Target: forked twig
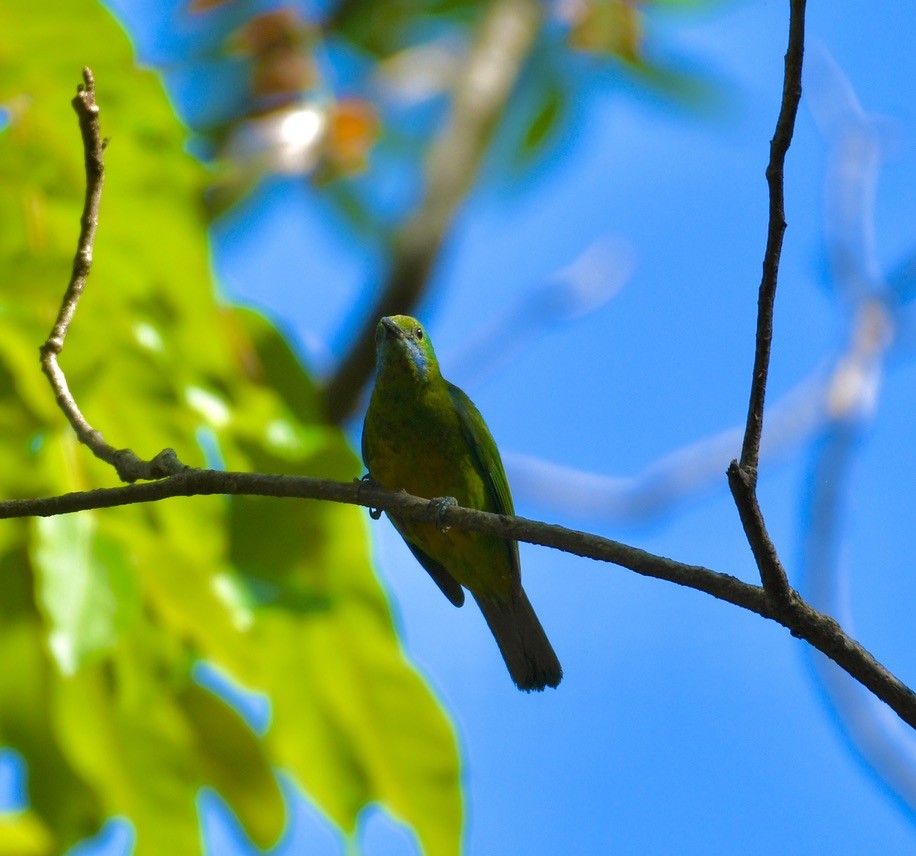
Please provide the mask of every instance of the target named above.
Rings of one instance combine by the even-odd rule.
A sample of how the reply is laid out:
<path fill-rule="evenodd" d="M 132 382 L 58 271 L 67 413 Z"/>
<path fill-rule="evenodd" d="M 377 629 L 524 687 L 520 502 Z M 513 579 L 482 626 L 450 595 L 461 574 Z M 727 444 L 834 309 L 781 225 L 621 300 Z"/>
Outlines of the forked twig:
<path fill-rule="evenodd" d="M 728 481 L 765 590 L 775 605 L 785 609 L 794 608 L 800 598 L 792 588 L 765 526 L 756 491 L 760 443 L 763 425 L 765 399 L 773 332 L 773 318 L 779 266 L 786 223 L 784 205 L 784 163 L 792 139 L 800 97 L 804 48 L 806 0 L 790 0 L 789 38 L 785 60 L 782 98 L 775 131 L 770 146 L 770 155 L 766 173 L 769 190 L 769 214 L 767 239 L 759 294 L 754 364 L 747 420 L 740 460 L 733 460 L 728 469 Z"/>
<path fill-rule="evenodd" d="M 99 208 L 104 180 L 103 152 L 108 142 L 101 137 L 98 108 L 95 98 L 95 81 L 89 67 L 83 69 L 83 84 L 79 86 L 72 104 L 77 114 L 83 143 L 86 178 L 86 190 L 79 237 L 70 280 L 61 304 L 57 318 L 48 338 L 40 348 L 42 370 L 48 378 L 58 403 L 80 440 L 99 458 L 114 467 L 122 481 L 133 482 L 142 479 L 156 479 L 179 472 L 183 467 L 172 449 L 165 449 L 150 461 L 144 461 L 129 449 L 116 449 L 107 443 L 100 432 L 92 427 L 79 408 L 69 388 L 65 375 L 58 362 L 68 330 L 92 267 L 94 242 L 98 225 Z"/>

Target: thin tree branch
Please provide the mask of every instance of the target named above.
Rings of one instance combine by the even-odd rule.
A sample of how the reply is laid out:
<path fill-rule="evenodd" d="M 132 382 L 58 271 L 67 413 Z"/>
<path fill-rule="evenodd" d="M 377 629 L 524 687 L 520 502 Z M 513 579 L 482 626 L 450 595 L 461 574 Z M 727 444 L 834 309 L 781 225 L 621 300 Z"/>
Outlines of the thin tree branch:
<path fill-rule="evenodd" d="M 325 389 L 327 415 L 337 424 L 352 414 L 375 365 L 374 332 L 380 316 L 411 312 L 424 291 L 456 212 L 473 185 L 490 138 L 536 38 L 542 15 L 539 0 L 494 0 L 482 23 L 454 91 L 450 116 L 428 154 L 425 192 L 415 211 L 395 236 L 389 272 L 376 301 L 369 309 L 351 347 Z"/>
<path fill-rule="evenodd" d="M 787 576 L 774 545 L 767 531 L 756 494 L 756 490 L 749 474 L 733 461 L 727 471 L 729 485 L 735 501 L 743 527 L 757 565 L 763 586 L 775 604 L 782 608 L 791 608 L 800 598 L 798 594 L 789 584 Z"/>
<path fill-rule="evenodd" d="M 739 466 L 750 476 L 752 485 L 756 485 L 760 440 L 762 431 L 764 406 L 773 332 L 773 316 L 780 258 L 786 225 L 784 203 L 784 167 L 786 155 L 792 140 L 802 87 L 801 83 L 804 46 L 806 0 L 790 0 L 790 14 L 788 48 L 785 58 L 782 100 L 774 135 L 770 144 L 770 155 L 766 173 L 769 192 L 769 221 L 761 284 L 759 290 L 755 356 L 747 421 Z"/>
<path fill-rule="evenodd" d="M 755 355 L 747 420 L 740 461 L 732 461 L 728 470 L 728 480 L 747 537 L 756 561 L 764 588 L 775 604 L 784 610 L 792 607 L 798 598 L 791 586 L 766 529 L 756 492 L 760 444 L 773 331 L 773 319 L 779 264 L 786 225 L 784 203 L 784 163 L 792 139 L 800 97 L 804 44 L 806 0 L 790 0 L 790 16 L 788 46 L 785 58 L 782 100 L 774 134 L 770 146 L 770 155 L 766 173 L 769 191 L 769 221 L 761 284 L 759 289 Z"/>
<path fill-rule="evenodd" d="M 72 103 L 77 114 L 83 143 L 86 178 L 86 190 L 79 237 L 70 279 L 57 318 L 48 338 L 40 348 L 42 370 L 48 378 L 58 403 L 79 438 L 97 457 L 113 466 L 123 481 L 132 482 L 141 479 L 154 479 L 178 472 L 182 466 L 172 450 L 164 450 L 150 461 L 144 461 L 128 449 L 116 449 L 107 443 L 100 432 L 92 427 L 80 410 L 70 390 L 64 373 L 58 364 L 58 358 L 91 269 L 104 176 L 103 152 L 108 142 L 100 137 L 99 110 L 95 100 L 95 83 L 91 70 L 87 67 L 82 71 L 84 83 L 79 86 Z"/>
<path fill-rule="evenodd" d="M 56 515 L 182 497 L 209 495 L 254 495 L 272 497 L 327 500 L 389 511 L 403 518 L 436 522 L 440 525 L 553 548 L 579 556 L 615 564 L 637 573 L 700 591 L 778 622 L 825 654 L 886 703 L 910 726 L 916 728 L 916 694 L 874 659 L 870 653 L 843 632 L 838 623 L 798 598 L 791 610 L 775 609 L 764 589 L 707 568 L 678 562 L 597 535 L 520 517 L 499 515 L 440 503 L 361 481 L 342 483 L 314 478 L 190 469 L 158 481 L 43 498 L 0 501 L 0 519 Z"/>

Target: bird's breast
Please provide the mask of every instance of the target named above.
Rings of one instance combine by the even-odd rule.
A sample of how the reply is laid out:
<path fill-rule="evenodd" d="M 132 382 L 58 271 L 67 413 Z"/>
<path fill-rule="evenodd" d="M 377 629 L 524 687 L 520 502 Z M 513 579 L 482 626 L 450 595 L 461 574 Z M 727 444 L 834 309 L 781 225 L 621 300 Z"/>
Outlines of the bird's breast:
<path fill-rule="evenodd" d="M 374 480 L 391 489 L 403 489 L 409 493 L 427 498 L 452 496 L 463 506 L 485 508 L 485 493 L 483 479 L 476 467 L 476 460 L 463 435 L 456 414 L 416 403 L 412 406 L 386 408 L 374 414 L 372 407 L 367 417 L 365 445 L 366 464 Z"/>

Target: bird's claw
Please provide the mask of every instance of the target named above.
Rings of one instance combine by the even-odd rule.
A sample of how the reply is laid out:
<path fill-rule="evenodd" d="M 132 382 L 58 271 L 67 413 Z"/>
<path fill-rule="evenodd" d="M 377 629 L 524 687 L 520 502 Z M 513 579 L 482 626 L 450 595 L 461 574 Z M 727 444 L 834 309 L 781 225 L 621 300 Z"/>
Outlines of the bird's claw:
<path fill-rule="evenodd" d="M 440 532 L 446 532 L 452 527 L 443 521 L 443 517 L 449 508 L 458 506 L 457 500 L 453 497 L 441 497 L 430 500 L 430 510 L 433 516 L 434 522 Z"/>
<path fill-rule="evenodd" d="M 367 473 L 358 479 L 354 479 L 359 486 L 357 489 L 357 497 L 359 498 L 361 488 L 365 485 L 374 486 L 377 484 L 373 479 L 370 473 Z M 377 508 L 369 507 L 368 509 L 370 516 L 373 520 L 379 520 L 382 514 L 382 510 Z"/>

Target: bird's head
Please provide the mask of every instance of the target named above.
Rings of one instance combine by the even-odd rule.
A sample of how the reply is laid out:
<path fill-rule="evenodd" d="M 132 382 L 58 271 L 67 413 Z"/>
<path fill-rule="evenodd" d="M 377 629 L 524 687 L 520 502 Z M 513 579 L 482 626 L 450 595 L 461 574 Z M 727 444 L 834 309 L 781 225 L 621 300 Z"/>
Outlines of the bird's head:
<path fill-rule="evenodd" d="M 438 363 L 432 344 L 423 327 L 416 319 L 406 315 L 384 316 L 378 324 L 376 331 L 376 342 L 379 372 L 386 371 L 407 371 L 418 380 L 427 381 L 438 374 Z"/>

